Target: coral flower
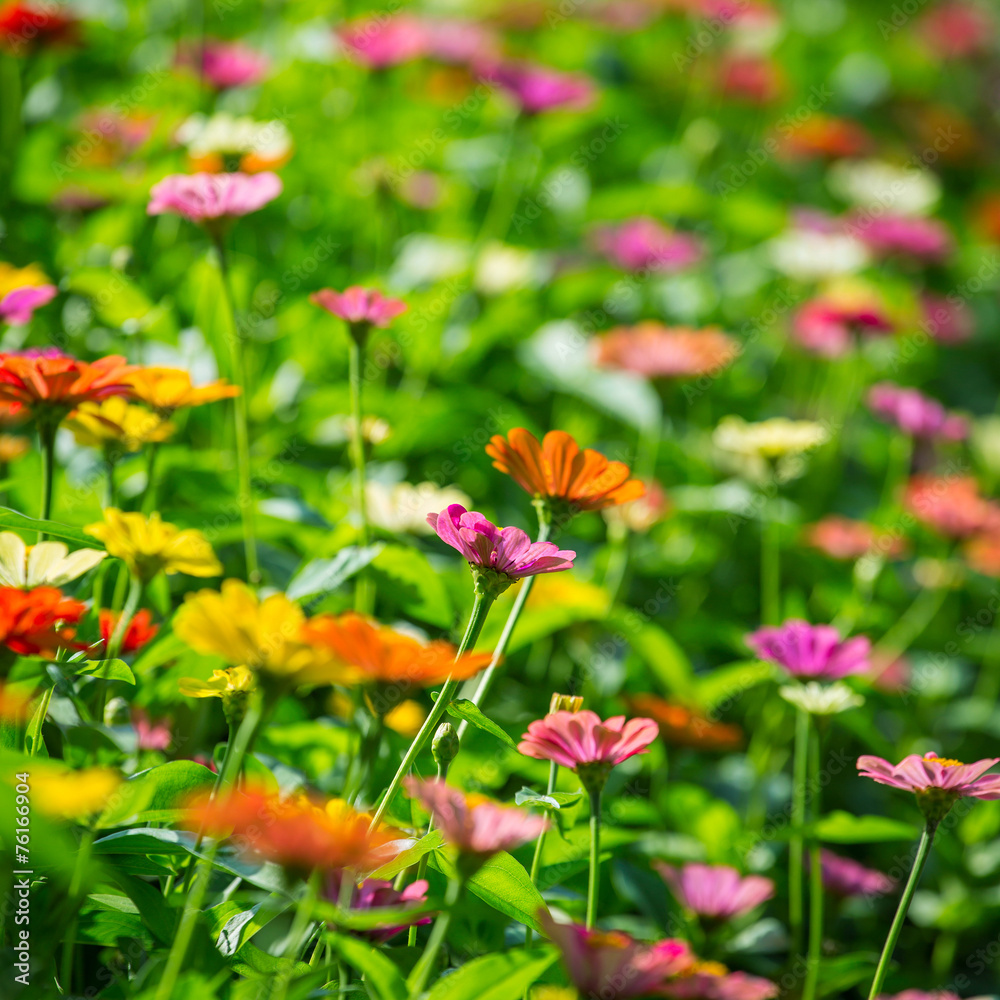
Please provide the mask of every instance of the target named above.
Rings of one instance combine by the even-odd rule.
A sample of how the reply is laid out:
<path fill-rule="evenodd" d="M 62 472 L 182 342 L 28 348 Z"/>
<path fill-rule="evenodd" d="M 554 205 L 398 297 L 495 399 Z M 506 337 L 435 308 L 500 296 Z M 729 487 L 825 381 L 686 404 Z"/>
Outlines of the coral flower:
<path fill-rule="evenodd" d="M 60 418 L 83 403 L 99 401 L 110 396 L 129 395 L 131 391 L 126 379 L 132 370 L 123 357 L 109 356 L 90 363 L 59 354 L 47 353 L 43 355 L 11 354 L 0 355 L 0 399 L 19 404 L 37 416 L 44 412 L 49 412 Z"/>
<path fill-rule="evenodd" d="M 308 643 L 329 648 L 340 663 L 353 671 L 355 680 L 371 683 L 430 685 L 440 683 L 450 676 L 457 680 L 463 680 L 475 674 L 489 663 L 492 654 L 466 653 L 456 662 L 454 646 L 444 640 L 424 643 L 413 637 L 380 625 L 371 619 L 354 613 L 346 613 L 339 616 L 321 615 L 312 618 L 303 628 L 301 636 Z"/>
<path fill-rule="evenodd" d="M 408 926 L 428 924 L 431 920 L 430 916 L 415 916 L 408 919 L 398 911 L 410 908 L 416 909 L 426 902 L 429 883 L 424 879 L 419 879 L 411 883 L 401 891 L 394 889 L 392 882 L 379 879 L 366 879 L 360 885 L 352 883 L 347 909 L 355 911 L 377 911 L 381 909 L 389 909 L 395 914 L 387 926 L 374 928 L 362 934 L 374 944 L 383 944 Z M 345 876 L 343 872 L 334 870 L 330 873 L 325 884 L 325 897 L 338 905 L 342 899 L 342 887 Z"/>
<path fill-rule="evenodd" d="M 0 585 L 25 589 L 40 587 L 59 587 L 81 576 L 107 557 L 107 552 L 86 548 L 77 550 L 70 554 L 64 542 L 46 541 L 29 546 L 15 532 L 0 532 Z"/>
<path fill-rule="evenodd" d="M 50 3 L 32 3 L 21 0 L 11 0 L 0 7 L 0 47 L 20 56 L 22 48 L 28 49 L 53 44 L 67 43 L 75 40 L 77 20 L 65 13 L 66 8 L 61 5 Z"/>
<path fill-rule="evenodd" d="M 814 298 L 801 307 L 795 315 L 792 326 L 793 337 L 804 349 L 821 356 L 831 358 L 840 356 L 848 351 L 857 336 L 883 335 L 893 330 L 893 323 L 884 310 L 872 296 L 858 295 L 845 296 L 833 294 Z"/>
<path fill-rule="evenodd" d="M 773 880 L 760 876 L 753 875 L 742 877 L 736 869 L 726 865 L 686 864 L 680 868 L 657 861 L 654 866 L 669 886 L 677 900 L 697 915 L 712 920 L 728 920 L 746 913 L 775 895 L 775 886 Z"/>
<path fill-rule="evenodd" d="M 862 214 L 854 217 L 847 225 L 847 230 L 863 242 L 874 252 L 883 256 L 899 254 L 934 262 L 946 257 L 952 248 L 953 242 L 948 229 L 939 221 L 923 217 L 896 215 L 884 215 L 877 217 L 868 217 Z"/>
<path fill-rule="evenodd" d="M 663 986 L 662 995 L 677 1000 L 770 1000 L 779 994 L 778 986 L 769 980 L 741 972 L 729 972 L 726 967 L 714 962 L 699 962 L 690 970 Z"/>
<path fill-rule="evenodd" d="M 170 175 L 152 187 L 146 214 L 153 215 L 172 213 L 181 215 L 194 222 L 201 222 L 239 217 L 257 211 L 280 195 L 283 188 L 280 178 L 273 172 L 266 171 L 254 174 L 234 173 L 203 173 Z"/>
<path fill-rule="evenodd" d="M 628 502 L 644 495 L 645 489 L 641 481 L 629 478 L 630 468 L 622 462 L 610 461 L 592 448 L 581 451 L 573 437 L 562 431 L 549 431 L 541 443 L 528 431 L 522 428 L 513 428 L 506 437 L 494 434 L 486 448 L 495 468 L 511 477 L 534 498 L 567 505 L 571 511 L 592 511 Z"/>
<path fill-rule="evenodd" d="M 857 156 L 869 149 L 872 143 L 871 137 L 861 125 L 850 119 L 814 113 L 779 140 L 783 154 L 794 159 L 809 159 L 823 157 L 834 159 Z"/>
<path fill-rule="evenodd" d="M 568 550 L 560 550 L 551 542 L 531 542 L 527 534 L 514 526 L 499 528 L 477 512 L 467 510 L 459 504 L 453 504 L 440 514 L 429 514 L 426 519 L 442 541 L 459 551 L 474 569 L 489 571 L 503 578 L 494 582 L 504 588 L 522 577 L 571 569 L 576 552 Z"/>
<path fill-rule="evenodd" d="M 570 110 L 584 110 L 594 101 L 595 89 L 591 80 L 583 76 L 558 72 L 548 67 L 530 63 L 511 61 L 484 69 L 483 76 L 488 80 L 497 84 L 510 94 L 519 104 L 524 114 L 533 115 L 562 108 Z"/>
<path fill-rule="evenodd" d="M 159 626 L 151 623 L 151 612 L 147 609 L 142 609 L 133 616 L 126 627 L 120 648 L 120 653 L 129 653 L 136 652 L 145 646 L 155 637 L 159 630 Z M 102 609 L 99 613 L 99 630 L 106 647 L 109 643 L 117 625 L 120 615 L 109 609 Z"/>
<path fill-rule="evenodd" d="M 225 380 L 220 379 L 202 386 L 193 386 L 189 371 L 165 367 L 140 367 L 133 370 L 127 378 L 133 397 L 165 416 L 171 415 L 178 409 L 203 405 L 239 395 L 242 390 L 237 386 L 228 384 Z"/>
<path fill-rule="evenodd" d="M 251 85 L 262 80 L 269 68 L 269 61 L 264 55 L 241 42 L 207 40 L 201 48 L 201 73 L 205 80 L 218 90 Z"/>
<path fill-rule="evenodd" d="M 122 397 L 108 397 L 99 403 L 84 403 L 66 420 L 66 427 L 72 432 L 77 443 L 83 446 L 102 449 L 109 453 L 132 453 L 141 450 L 146 444 L 164 442 L 174 433 L 174 426 L 158 414 L 153 413 L 141 406 L 130 404 Z"/>
<path fill-rule="evenodd" d="M 906 540 L 889 532 L 881 531 L 870 524 L 835 515 L 831 515 L 803 529 L 803 539 L 806 544 L 837 560 L 856 560 L 868 554 L 880 554 L 890 558 L 897 557 L 906 552 Z"/>
<path fill-rule="evenodd" d="M 457 848 L 470 868 L 478 867 L 491 856 L 502 851 L 510 851 L 536 838 L 550 824 L 542 817 L 536 816 L 516 807 L 506 806 L 479 795 L 468 795 L 438 779 L 423 781 L 411 776 L 406 779 L 405 786 L 408 795 L 419 800 L 423 807 L 432 815 L 436 829 L 440 829 L 445 840 Z"/>
<path fill-rule="evenodd" d="M 609 525 L 622 525 L 632 532 L 645 533 L 669 515 L 672 509 L 671 501 L 661 484 L 654 480 L 648 480 L 643 483 L 645 491 L 644 495 L 635 500 L 616 506 L 606 508 L 602 513 Z"/>
<path fill-rule="evenodd" d="M 639 943 L 624 932 L 588 930 L 582 925 L 571 923 L 558 923 L 545 911 L 539 911 L 538 918 L 543 930 L 561 952 L 564 966 L 581 997 L 601 997 L 611 992 L 619 1000 L 661 993 L 665 983 L 692 967 L 694 959 L 687 944 L 679 939 L 666 939 L 654 944 Z"/>
<path fill-rule="evenodd" d="M 196 529 L 182 529 L 161 520 L 160 515 L 155 512 L 148 517 L 138 512 L 123 512 L 115 508 L 109 508 L 104 511 L 104 520 L 85 527 L 84 531 L 103 542 L 109 554 L 123 560 L 131 573 L 144 581 L 149 581 L 161 570 L 168 574 L 180 573 L 200 577 L 216 576 L 222 572 L 222 567 L 204 535 Z"/>
<path fill-rule="evenodd" d="M 651 217 L 638 217 L 619 224 L 598 226 L 594 231 L 593 237 L 596 248 L 616 267 L 632 272 L 643 271 L 674 272 L 691 267 L 703 258 L 702 243 L 692 235 L 672 231 Z"/>
<path fill-rule="evenodd" d="M 340 292 L 327 288 L 310 295 L 310 301 L 335 316 L 345 321 L 351 328 L 387 327 L 392 320 L 406 311 L 408 307 L 403 301 L 386 297 L 376 289 L 371 289 L 360 286 L 351 286 Z"/>
<path fill-rule="evenodd" d="M 837 680 L 852 674 L 864 672 L 869 669 L 870 640 L 862 635 L 843 641 L 837 629 L 829 625 L 813 625 L 803 620 L 789 619 L 779 626 L 763 628 L 745 637 L 747 644 L 763 659 L 779 665 L 796 678 L 830 681 Z"/>
<path fill-rule="evenodd" d="M 739 348 L 734 340 L 716 328 L 699 330 L 683 327 L 670 328 L 653 321 L 646 321 L 632 327 L 619 327 L 595 339 L 597 364 L 604 367 L 621 369 L 652 378 L 697 376 L 717 372 L 731 363 L 739 355 Z"/>
<path fill-rule="evenodd" d="M 962 555 L 969 567 L 982 575 L 1000 577 L 1000 534 L 995 529 L 970 538 L 962 545 Z"/>
<path fill-rule="evenodd" d="M 938 437 L 955 441 L 962 440 L 968 436 L 969 430 L 968 423 L 963 417 L 950 413 L 938 402 L 911 388 L 905 388 L 889 382 L 880 382 L 872 386 L 867 397 L 867 405 L 875 415 L 893 424 L 905 433 L 917 437 L 929 439 Z"/>
<path fill-rule="evenodd" d="M 360 19 L 338 29 L 337 34 L 352 55 L 369 68 L 379 70 L 419 58 L 427 52 L 428 35 L 423 23 L 417 18 L 404 13 L 387 18 L 383 16 Z"/>
<path fill-rule="evenodd" d="M 978 484 L 972 477 L 920 475 L 911 478 L 905 489 L 904 507 L 919 520 L 944 536 L 963 538 L 1000 527 L 1000 507 L 980 495 Z"/>
<path fill-rule="evenodd" d="M 57 288 L 53 285 L 42 285 L 21 287 L 8 292 L 0 298 L 0 320 L 13 325 L 23 325 L 29 323 L 35 310 L 51 301 L 56 296 Z"/>
<path fill-rule="evenodd" d="M 893 891 L 897 883 L 893 879 L 881 872 L 867 867 L 853 860 L 824 849 L 821 852 L 821 866 L 823 885 L 831 892 L 842 897 L 883 895 Z M 809 855 L 805 859 L 808 864 Z"/>
<path fill-rule="evenodd" d="M 631 696 L 627 699 L 629 706 L 635 711 L 651 718 L 658 724 L 660 737 L 668 744 L 705 750 L 727 750 L 740 748 L 745 735 L 739 726 L 712 720 L 683 705 L 665 700 L 649 694 Z"/>
<path fill-rule="evenodd" d="M 86 609 L 83 603 L 66 597 L 54 587 L 40 587 L 27 591 L 10 587 L 0 587 L 0 642 L 19 655 L 54 657 L 58 648 L 73 648 L 75 631 L 72 626 L 79 622 Z"/>

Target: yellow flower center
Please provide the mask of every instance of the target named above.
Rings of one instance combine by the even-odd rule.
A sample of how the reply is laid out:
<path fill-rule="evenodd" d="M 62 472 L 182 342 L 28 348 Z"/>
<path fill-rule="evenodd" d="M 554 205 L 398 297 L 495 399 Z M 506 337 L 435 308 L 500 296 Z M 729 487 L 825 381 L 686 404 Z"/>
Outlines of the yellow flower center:
<path fill-rule="evenodd" d="M 934 762 L 946 767 L 962 766 L 963 762 L 957 759 L 943 758 L 935 756 L 924 757 L 925 761 Z"/>

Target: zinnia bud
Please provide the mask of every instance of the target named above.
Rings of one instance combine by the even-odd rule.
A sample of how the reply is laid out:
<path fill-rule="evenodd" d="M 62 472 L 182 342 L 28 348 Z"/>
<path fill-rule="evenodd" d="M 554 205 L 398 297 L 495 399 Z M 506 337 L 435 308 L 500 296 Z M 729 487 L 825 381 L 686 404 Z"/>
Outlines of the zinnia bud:
<path fill-rule="evenodd" d="M 457 756 L 459 749 L 459 739 L 451 723 L 445 722 L 438 726 L 432 742 L 432 754 L 435 761 L 442 770 L 446 771 L 450 763 Z"/>
<path fill-rule="evenodd" d="M 549 712 L 566 711 L 576 713 L 582 710 L 584 702 L 583 696 L 566 695 L 558 693 L 553 693 L 550 701 Z"/>

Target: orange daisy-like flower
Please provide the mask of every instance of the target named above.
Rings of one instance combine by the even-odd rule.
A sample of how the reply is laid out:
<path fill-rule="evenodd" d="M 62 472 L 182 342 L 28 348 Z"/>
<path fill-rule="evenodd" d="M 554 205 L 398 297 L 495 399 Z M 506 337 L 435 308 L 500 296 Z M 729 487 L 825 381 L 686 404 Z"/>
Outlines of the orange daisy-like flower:
<path fill-rule="evenodd" d="M 492 437 L 486 449 L 497 469 L 509 475 L 525 490 L 536 498 L 566 503 L 575 511 L 592 511 L 628 502 L 644 495 L 645 489 L 641 481 L 629 478 L 631 469 L 622 462 L 610 461 L 600 453 L 591 449 L 581 450 L 571 435 L 562 431 L 549 431 L 541 444 L 529 431 L 516 427 L 505 437 L 499 434 Z"/>
<path fill-rule="evenodd" d="M 75 630 L 71 627 L 77 623 L 85 612 L 85 606 L 80 602 L 66 597 L 55 587 L 40 587 L 27 591 L 10 587 L 0 587 L 0 642 L 19 655 L 35 655 L 53 657 L 58 647 L 67 648 L 72 647 Z"/>
<path fill-rule="evenodd" d="M 738 357 L 740 348 L 734 339 L 716 328 L 694 329 L 686 327 L 667 327 L 655 321 L 645 321 L 631 327 L 617 327 L 595 339 L 597 365 L 628 371 L 651 378 L 692 377 L 720 371 Z"/>
<path fill-rule="evenodd" d="M 302 628 L 301 639 L 307 643 L 328 649 L 346 666 L 355 670 L 360 681 L 427 686 L 442 682 L 450 676 L 457 680 L 465 680 L 489 664 L 491 653 L 465 653 L 456 661 L 456 648 L 442 639 L 425 643 L 413 637 L 383 626 L 369 618 L 353 613 L 346 613 L 339 616 L 321 615 L 312 618 Z"/>
<path fill-rule="evenodd" d="M 239 395 L 241 391 L 239 387 L 220 379 L 202 386 L 193 386 L 189 371 L 166 367 L 144 367 L 135 369 L 130 375 L 128 381 L 134 397 L 164 415 L 172 414 L 176 409 L 203 405 Z"/>
<path fill-rule="evenodd" d="M 142 609 L 135 614 L 127 625 L 120 648 L 120 653 L 129 653 L 138 651 L 150 642 L 155 637 L 159 630 L 159 625 L 151 623 L 151 612 L 147 609 Z M 99 613 L 99 631 L 105 646 L 109 643 L 121 615 L 108 609 L 102 609 Z"/>
<path fill-rule="evenodd" d="M 356 872 L 373 870 L 393 857 L 402 834 L 389 826 L 369 831 L 371 816 L 356 811 L 339 799 L 321 805 L 305 797 L 286 798 L 251 789 L 245 792 L 230 792 L 212 800 L 205 796 L 194 799 L 189 812 L 189 823 L 192 829 L 204 830 L 216 836 L 227 835 L 235 837 L 248 854 L 274 862 L 296 872 L 351 869 Z"/>
<path fill-rule="evenodd" d="M 743 744 L 744 734 L 740 726 L 715 721 L 683 705 L 665 700 L 650 694 L 640 694 L 628 698 L 629 708 L 651 718 L 658 723 L 661 737 L 668 744 L 706 750 L 727 750 L 739 748 Z"/>
<path fill-rule="evenodd" d="M 0 400 L 18 404 L 36 414 L 41 410 L 54 410 L 64 414 L 86 402 L 98 401 L 114 395 L 130 395 L 131 390 L 126 380 L 132 369 L 123 357 L 115 355 L 102 358 L 94 362 L 87 362 L 63 355 L 30 355 L 0 354 Z"/>

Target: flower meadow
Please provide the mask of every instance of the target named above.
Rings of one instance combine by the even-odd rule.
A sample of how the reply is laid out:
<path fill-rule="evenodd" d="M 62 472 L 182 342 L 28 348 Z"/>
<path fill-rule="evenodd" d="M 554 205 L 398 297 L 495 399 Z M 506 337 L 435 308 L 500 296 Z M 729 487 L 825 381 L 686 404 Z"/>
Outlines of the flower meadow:
<path fill-rule="evenodd" d="M 533 0 L 362 5 L 233 0 L 0 0 L 0 997 L 129 1000 L 633 1000 L 953 1000 L 1000 995 L 1000 306 L 999 10 L 984 0 Z"/>

